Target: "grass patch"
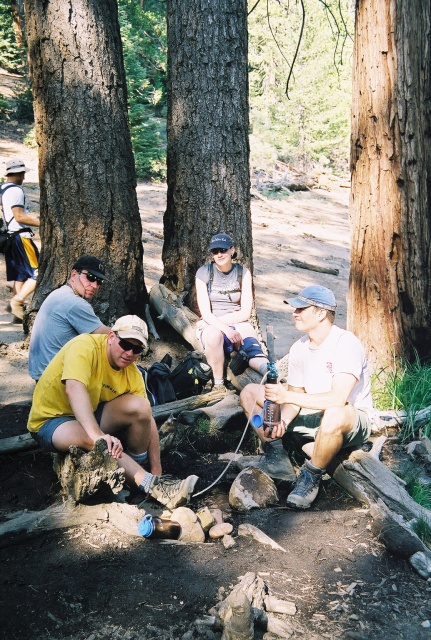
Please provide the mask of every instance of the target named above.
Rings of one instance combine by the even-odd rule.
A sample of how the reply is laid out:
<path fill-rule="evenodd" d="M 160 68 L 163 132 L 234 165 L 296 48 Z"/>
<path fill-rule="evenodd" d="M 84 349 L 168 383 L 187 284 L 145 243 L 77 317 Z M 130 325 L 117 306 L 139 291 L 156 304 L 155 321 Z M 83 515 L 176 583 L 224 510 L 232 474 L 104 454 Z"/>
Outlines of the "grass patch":
<path fill-rule="evenodd" d="M 420 517 L 412 523 L 412 529 L 420 539 L 427 547 L 431 548 L 431 527 L 429 521 L 424 517 Z"/>
<path fill-rule="evenodd" d="M 404 442 L 422 436 L 430 437 L 431 431 L 431 419 L 424 425 L 419 426 L 415 425 L 414 420 L 417 411 L 431 406 L 431 361 L 421 361 L 417 354 L 412 363 L 399 359 L 394 360 L 392 369 L 383 369 L 372 377 L 372 390 L 374 402 L 377 409 L 382 410 L 403 410 L 407 413 L 407 417 L 400 430 L 400 436 Z"/>
<path fill-rule="evenodd" d="M 431 486 L 423 483 L 418 476 L 422 469 L 413 463 L 407 463 L 400 469 L 398 474 L 406 483 L 405 489 L 416 503 L 428 510 L 431 510 Z M 411 526 L 412 529 L 425 545 L 431 548 L 431 523 L 426 517 L 422 516 L 412 521 Z"/>

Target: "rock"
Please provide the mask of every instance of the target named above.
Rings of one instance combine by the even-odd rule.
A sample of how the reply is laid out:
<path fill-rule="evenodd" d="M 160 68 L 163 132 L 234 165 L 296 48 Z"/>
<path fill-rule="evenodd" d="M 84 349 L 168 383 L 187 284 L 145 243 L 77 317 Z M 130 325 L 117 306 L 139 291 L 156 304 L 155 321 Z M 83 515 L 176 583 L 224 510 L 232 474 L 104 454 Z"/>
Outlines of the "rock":
<path fill-rule="evenodd" d="M 257 541 L 262 544 L 270 546 L 274 549 L 282 551 L 286 553 L 286 550 L 268 536 L 258 528 L 248 523 L 239 525 L 238 530 L 238 535 L 245 537 L 250 536 Z"/>
<path fill-rule="evenodd" d="M 431 463 L 431 441 L 428 437 L 424 436 L 420 441 L 415 441 L 408 444 L 406 449 L 409 456 L 414 459 L 418 457 L 422 458 L 425 462 Z"/>
<path fill-rule="evenodd" d="M 292 602 L 279 599 L 274 596 L 270 595 L 266 595 L 264 599 L 265 609 L 269 612 L 285 614 L 290 615 L 295 615 L 297 611 L 295 604 Z"/>
<path fill-rule="evenodd" d="M 431 556 L 427 556 L 424 552 L 418 551 L 412 555 L 409 559 L 410 563 L 413 567 L 423 578 L 427 579 L 431 577 Z"/>
<path fill-rule="evenodd" d="M 209 531 L 209 537 L 212 539 L 216 539 L 221 538 L 226 535 L 229 535 L 233 530 L 232 524 L 228 523 L 221 523 L 213 526 Z"/>
<path fill-rule="evenodd" d="M 230 535 L 224 535 L 222 541 L 223 545 L 225 549 L 229 549 L 235 546 L 236 544 L 236 542 L 234 538 Z"/>
<path fill-rule="evenodd" d="M 289 638 L 294 634 L 294 630 L 291 624 L 277 618 L 273 616 L 268 616 L 267 631 L 280 638 Z"/>
<path fill-rule="evenodd" d="M 179 540 L 183 542 L 205 542 L 205 534 L 195 513 L 190 509 L 186 507 L 179 507 L 173 511 L 171 515 L 171 519 L 179 523 L 181 527 L 181 534 Z"/>
<path fill-rule="evenodd" d="M 223 522 L 223 512 L 219 509 L 213 508 L 215 509 L 210 509 L 210 512 L 214 519 L 216 525 Z"/>
<path fill-rule="evenodd" d="M 207 532 L 213 527 L 216 521 L 213 515 L 210 511 L 208 507 L 204 507 L 199 510 L 196 514 L 199 521 L 204 531 Z"/>
<path fill-rule="evenodd" d="M 279 499 L 277 490 L 273 480 L 265 473 L 256 467 L 251 467 L 243 470 L 237 477 L 231 486 L 229 494 L 229 503 L 232 508 L 243 513 L 254 508 L 266 508 L 271 504 L 277 503 Z"/>

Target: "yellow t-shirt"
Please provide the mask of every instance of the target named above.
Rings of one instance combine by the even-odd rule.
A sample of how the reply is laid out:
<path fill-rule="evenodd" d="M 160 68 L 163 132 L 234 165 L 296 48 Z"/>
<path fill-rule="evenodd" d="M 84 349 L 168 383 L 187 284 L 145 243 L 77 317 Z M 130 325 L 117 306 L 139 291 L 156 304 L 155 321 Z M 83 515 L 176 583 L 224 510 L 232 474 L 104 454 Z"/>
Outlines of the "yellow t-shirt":
<path fill-rule="evenodd" d="M 126 393 L 147 397 L 142 375 L 134 362 L 124 369 L 118 370 L 113 369 L 109 363 L 106 352 L 107 346 L 107 335 L 97 334 L 82 334 L 69 341 L 54 357 L 45 370 L 36 386 L 28 422 L 28 431 L 37 432 L 47 420 L 56 417 L 73 415 L 65 388 L 65 380 L 72 379 L 82 382 L 87 389 L 94 412 L 100 402 L 107 402 Z"/>

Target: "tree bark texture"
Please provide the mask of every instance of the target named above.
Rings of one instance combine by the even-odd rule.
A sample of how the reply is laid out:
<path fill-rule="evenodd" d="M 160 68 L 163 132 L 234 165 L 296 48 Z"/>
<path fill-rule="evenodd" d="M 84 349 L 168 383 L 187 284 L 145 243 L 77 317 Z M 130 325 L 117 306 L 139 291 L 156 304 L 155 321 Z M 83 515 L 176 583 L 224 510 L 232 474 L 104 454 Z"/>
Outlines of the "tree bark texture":
<path fill-rule="evenodd" d="M 431 159 L 430 155 L 431 119 L 430 29 L 431 3 L 416 0 L 406 3 L 399 0 L 357 0 L 354 62 L 351 150 L 352 192 L 351 200 L 352 242 L 348 318 L 348 326 L 362 341 L 368 352 L 371 365 L 376 369 L 389 365 L 394 355 L 410 358 L 416 349 L 420 356 L 429 356 L 431 352 L 431 336 L 429 314 L 431 303 L 430 268 L 431 264 Z"/>
<path fill-rule="evenodd" d="M 247 5 L 245 0 L 167 0 L 168 60 L 167 179 L 168 183 L 167 208 L 164 218 L 163 283 L 174 292 L 192 291 L 196 271 L 207 258 L 210 237 L 220 231 L 231 234 L 239 250 L 239 257 L 252 271 L 252 238 L 250 204 L 247 46 Z M 186 304 L 196 311 L 194 294 L 190 294 Z"/>
<path fill-rule="evenodd" d="M 26 15 L 31 75 L 35 109 L 36 135 L 39 151 L 40 200 L 42 247 L 38 285 L 33 304 L 36 310 L 51 290 L 64 283 L 75 260 L 84 253 L 94 255 L 107 264 L 107 274 L 113 280 L 100 288 L 95 306 L 106 325 L 125 313 L 136 313 L 143 318 L 145 287 L 143 277 L 141 225 L 136 193 L 135 169 L 127 117 L 127 94 L 116 0 L 49 0 L 45 2 L 26 0 Z"/>

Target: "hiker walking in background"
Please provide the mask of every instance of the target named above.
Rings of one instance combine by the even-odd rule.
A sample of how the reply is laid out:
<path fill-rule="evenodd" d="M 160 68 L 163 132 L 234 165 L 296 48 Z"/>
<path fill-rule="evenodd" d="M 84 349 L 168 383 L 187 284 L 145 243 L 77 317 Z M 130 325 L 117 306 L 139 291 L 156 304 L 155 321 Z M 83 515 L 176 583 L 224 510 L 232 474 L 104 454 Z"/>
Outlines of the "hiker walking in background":
<path fill-rule="evenodd" d="M 100 334 L 108 334 L 110 330 L 96 315 L 90 303 L 105 281 L 109 281 L 105 274 L 105 266 L 99 259 L 93 256 L 86 255 L 79 258 L 73 266 L 66 284 L 51 292 L 43 302 L 36 316 L 31 335 L 29 350 L 29 374 L 36 382 L 41 376 L 46 367 L 59 350 L 71 339 L 83 333 Z"/>
<path fill-rule="evenodd" d="M 5 255 L 7 281 L 13 281 L 13 296 L 10 302 L 11 313 L 21 321 L 24 315 L 24 301 L 35 289 L 38 270 L 39 253 L 38 249 L 32 240 L 32 234 L 30 229 L 14 236 L 10 248 Z M 40 227 L 40 222 L 36 216 L 28 212 L 26 197 L 22 186 L 26 173 L 29 169 L 22 160 L 9 160 L 6 164 L 6 182 L 0 185 L 0 192 L 4 222 L 9 233 L 16 232 L 29 226 Z"/>
<path fill-rule="evenodd" d="M 196 274 L 196 284 L 197 302 L 202 319 L 197 323 L 197 334 L 203 346 L 208 364 L 213 368 L 214 386 L 217 390 L 226 390 L 225 369 L 224 371 L 225 356 L 232 356 L 229 365 L 235 376 L 243 373 L 248 366 L 264 375 L 266 372 L 268 360 L 263 353 L 255 330 L 249 321 L 252 310 L 253 300 L 251 272 L 244 266 L 233 262 L 236 256 L 236 252 L 232 238 L 224 233 L 218 233 L 211 238 L 209 249 L 212 255 L 212 262 L 199 268 Z"/>

